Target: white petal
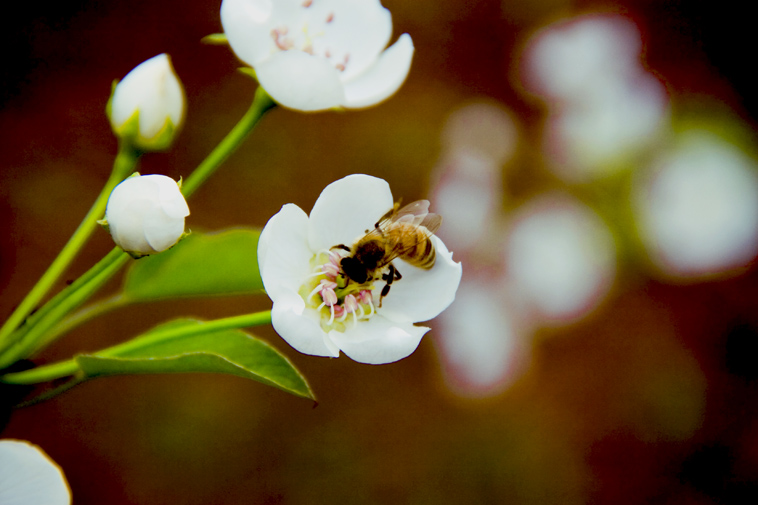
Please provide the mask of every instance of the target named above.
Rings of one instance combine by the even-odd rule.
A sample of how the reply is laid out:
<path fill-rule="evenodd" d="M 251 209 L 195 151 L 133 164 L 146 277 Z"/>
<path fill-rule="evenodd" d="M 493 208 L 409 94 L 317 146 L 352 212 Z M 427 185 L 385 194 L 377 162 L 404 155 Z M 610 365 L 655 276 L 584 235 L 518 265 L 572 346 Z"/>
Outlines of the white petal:
<path fill-rule="evenodd" d="M 314 2 L 310 9 L 314 14 L 316 24 L 330 14 L 330 21 L 320 26 L 309 23 L 314 32 L 322 33 L 322 36 L 314 37 L 313 44 L 317 54 L 331 53 L 331 62 L 347 62 L 341 77 L 344 83 L 373 65 L 389 42 L 392 32 L 391 13 L 377 0 L 337 0 L 330 2 Z"/>
<path fill-rule="evenodd" d="M 261 85 L 276 102 L 285 107 L 303 111 L 315 111 L 329 109 L 343 104 L 345 100 L 343 86 L 340 80 L 339 71 L 324 58 L 311 55 L 297 50 L 279 51 L 256 66 L 256 75 Z"/>
<path fill-rule="evenodd" d="M 176 244 L 179 239 L 184 232 L 185 224 L 183 218 L 175 218 L 168 215 L 158 206 L 154 206 L 149 215 L 149 219 L 144 219 L 144 237 L 155 252 L 161 252 Z"/>
<path fill-rule="evenodd" d="M 4 505 L 66 505 L 71 503 L 71 493 L 62 471 L 41 449 L 34 445 L 23 441 L 13 440 L 1 440 L 0 445 L 0 502 Z"/>
<path fill-rule="evenodd" d="M 169 177 L 158 175 L 145 175 L 142 179 L 149 179 L 157 185 L 159 191 L 158 196 L 162 210 L 169 216 L 173 218 L 184 218 L 190 214 L 189 208 L 187 203 L 181 192 L 179 187 L 175 181 Z"/>
<path fill-rule="evenodd" d="M 400 322 L 417 322 L 430 320 L 435 317 L 452 303 L 461 280 L 462 270 L 461 264 L 453 261 L 452 255 L 438 237 L 433 236 L 437 256 L 435 264 L 431 270 L 425 270 L 412 266 L 400 260 L 392 262 L 401 274 L 403 278 L 392 284 L 389 294 L 384 298 L 382 306 L 379 310 L 380 314 L 393 321 Z"/>
<path fill-rule="evenodd" d="M 272 308 L 272 324 L 276 332 L 289 344 L 298 351 L 305 354 L 318 356 L 339 357 L 339 349 L 332 343 L 327 335 L 320 327 L 320 316 L 313 310 L 305 308 L 305 303 L 300 295 L 292 291 L 284 289 L 278 292 Z"/>
<path fill-rule="evenodd" d="M 220 15 L 224 32 L 231 48 L 242 61 L 252 66 L 269 57 L 275 49 L 274 41 L 271 36 L 273 4 L 271 0 L 222 0 Z"/>
<path fill-rule="evenodd" d="M 145 237 L 144 228 L 145 216 L 155 212 L 159 191 L 157 186 L 141 176 L 127 178 L 116 187 L 109 197 L 105 215 L 109 225 L 111 235 L 116 243 L 125 250 L 142 253 L 156 252 L 150 245 Z"/>
<path fill-rule="evenodd" d="M 282 290 L 297 292 L 309 273 L 309 263 L 314 253 L 309 249 L 307 240 L 308 218 L 304 211 L 294 204 L 287 204 L 269 220 L 260 236 L 258 250 L 258 259 L 260 272 L 264 286 L 269 297 L 276 302 L 279 294 Z"/>
<path fill-rule="evenodd" d="M 367 229 L 371 229 L 384 214 L 391 209 L 394 203 L 388 183 L 382 179 L 362 174 L 354 174 L 334 182 L 327 186 L 322 192 L 311 210 L 308 240 L 313 251 L 327 249 L 339 244 L 350 246 L 355 240 L 363 235 Z"/>
<path fill-rule="evenodd" d="M 344 332 L 332 331 L 328 334 L 334 343 L 349 357 L 358 362 L 370 364 L 383 364 L 395 362 L 412 354 L 418 346 L 422 337 L 430 328 L 414 326 L 409 323 L 397 323 L 388 320 L 379 315 L 375 315 L 370 321 L 360 323 Z"/>
<path fill-rule="evenodd" d="M 185 108 L 185 100 L 183 88 L 171 65 L 170 59 L 167 54 L 160 54 L 143 62 L 126 75 L 116 86 L 111 104 L 111 123 L 116 131 L 138 111 L 139 115 L 139 133 L 143 139 L 152 139 L 162 130 L 169 119 L 176 127 L 182 124 Z"/>
<path fill-rule="evenodd" d="M 346 98 L 344 105 L 349 108 L 367 107 L 378 103 L 388 98 L 396 92 L 405 80 L 409 72 L 414 49 L 412 41 L 408 34 L 402 34 L 398 41 L 385 51 L 379 58 L 374 65 L 358 76 L 346 82 L 344 91 Z"/>

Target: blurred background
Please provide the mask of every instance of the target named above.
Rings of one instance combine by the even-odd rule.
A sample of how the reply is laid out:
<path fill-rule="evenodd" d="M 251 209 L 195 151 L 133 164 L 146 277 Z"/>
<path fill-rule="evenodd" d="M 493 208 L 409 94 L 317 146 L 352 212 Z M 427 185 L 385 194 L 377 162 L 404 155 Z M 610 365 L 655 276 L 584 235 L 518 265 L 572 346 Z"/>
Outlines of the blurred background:
<path fill-rule="evenodd" d="M 754 503 L 758 497 L 758 176 L 755 153 L 756 77 L 746 59 L 753 45 L 751 21 L 731 1 L 716 5 L 680 0 L 571 1 L 567 0 L 385 0 L 398 35 L 409 32 L 417 49 L 409 78 L 397 95 L 378 107 L 362 111 L 306 115 L 282 109 L 272 111 L 222 169 L 191 198 L 188 227 L 199 230 L 262 225 L 285 203 L 294 202 L 308 212 L 325 185 L 350 173 L 368 173 L 388 180 L 397 199 L 429 198 L 446 220 L 439 234 L 463 265 L 464 276 L 455 304 L 434 322 L 416 353 L 395 364 L 373 366 L 297 354 L 268 327 L 256 330 L 301 369 L 319 399 L 318 406 L 249 380 L 215 375 L 141 376 L 94 380 L 50 401 L 14 412 L 2 435 L 37 443 L 66 471 L 76 504 L 305 504 L 338 503 L 681 504 Z M 77 0 L 45 6 L 22 2 L 1 22 L 0 115 L 0 317 L 5 318 L 44 271 L 80 221 L 106 179 L 117 147 L 103 111 L 113 81 L 156 53 L 168 52 L 189 98 L 187 124 L 171 152 L 144 156 L 139 171 L 178 177 L 188 175 L 244 113 L 255 89 L 228 48 L 200 44 L 202 36 L 221 31 L 218 1 Z M 128 308 L 91 322 L 44 351 L 34 361 L 48 363 L 119 342 L 177 315 L 213 318 L 267 309 L 271 302 L 263 295 L 209 300 L 184 300 Z M 97 233 L 64 280 L 73 280 L 113 247 L 109 235 Z"/>

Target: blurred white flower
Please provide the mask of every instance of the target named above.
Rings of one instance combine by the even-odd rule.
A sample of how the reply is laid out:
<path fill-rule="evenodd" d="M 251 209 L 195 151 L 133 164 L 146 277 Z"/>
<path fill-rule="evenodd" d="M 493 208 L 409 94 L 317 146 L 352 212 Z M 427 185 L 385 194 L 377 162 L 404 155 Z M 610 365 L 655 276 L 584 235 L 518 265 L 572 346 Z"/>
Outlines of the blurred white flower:
<path fill-rule="evenodd" d="M 38 447 L 25 441 L 6 439 L 0 441 L 0 505 L 67 505 L 71 503 L 71 493 L 62 470 Z"/>
<path fill-rule="evenodd" d="M 565 195 L 547 195 L 531 202 L 518 211 L 508 238 L 505 254 L 508 276 L 514 283 L 514 290 L 542 316 L 549 321 L 562 322 L 579 318 L 597 306 L 612 285 L 615 274 L 615 245 L 611 233 L 597 214 L 583 204 Z"/>
<path fill-rule="evenodd" d="M 174 71 L 168 55 L 160 54 L 138 65 L 117 84 L 113 92 L 108 108 L 108 114 L 113 131 L 118 137 L 127 139 L 137 148 L 150 151 L 166 149 L 170 146 L 183 122 L 185 113 L 185 97 L 182 85 Z"/>
<path fill-rule="evenodd" d="M 396 280 L 379 307 L 381 292 L 386 282 L 380 280 L 359 284 L 354 281 L 346 282 L 341 272 L 341 259 L 347 252 L 333 247 L 341 244 L 349 246 L 364 235 L 395 203 L 386 181 L 366 175 L 352 175 L 337 181 L 326 187 L 317 200 L 309 216 L 295 204 L 287 204 L 268 221 L 260 237 L 258 258 L 262 279 L 268 295 L 273 301 L 272 324 L 281 337 L 297 350 L 305 354 L 338 357 L 340 350 L 355 361 L 373 364 L 390 363 L 406 357 L 414 351 L 429 328 L 416 326 L 412 323 L 433 319 L 453 301 L 461 276 L 461 265 L 452 261 L 452 254 L 436 236 L 432 238 L 437 257 L 434 266 L 428 270 L 418 268 L 396 258 L 392 263 L 402 274 L 402 279 Z"/>
<path fill-rule="evenodd" d="M 498 166 L 503 164 L 514 154 L 518 140 L 518 129 L 511 113 L 497 102 L 482 101 L 465 105 L 451 113 L 446 122 L 441 137 L 443 150 L 454 153 L 463 152 L 491 160 L 494 165 Z"/>
<path fill-rule="evenodd" d="M 625 78 L 639 73 L 639 58 L 642 44 L 638 29 L 630 20 L 617 15 L 588 15 L 549 25 L 535 34 L 528 43 L 525 49 L 524 83 L 532 91 L 540 95 L 560 100 L 576 101 L 592 95 L 598 86 L 604 86 L 605 79 Z"/>
<path fill-rule="evenodd" d="M 277 103 L 289 108 L 305 111 L 318 111 L 337 107 L 358 108 L 374 105 L 388 98 L 398 90 L 408 74 L 414 49 L 410 36 L 404 33 L 395 44 L 385 50 L 392 32 L 391 13 L 375 0 L 223 0 L 221 7 L 221 21 L 230 46 L 241 60 L 254 68 L 259 83 Z"/>
<path fill-rule="evenodd" d="M 502 187 L 500 175 L 500 167 L 491 160 L 465 151 L 455 151 L 448 154 L 444 164 L 438 168 L 442 173 L 434 188 L 433 196 L 438 212 L 445 217 L 445 228 L 440 234 L 452 248 L 460 252 L 482 247 L 481 241 L 485 240 L 500 216 L 502 200 Z"/>
<path fill-rule="evenodd" d="M 504 295 L 503 280 L 494 275 L 486 278 L 481 276 L 468 279 L 464 276 L 454 302 L 436 319 L 437 341 L 443 364 L 443 371 L 452 390 L 462 396 L 476 397 L 493 396 L 503 391 L 513 384 L 527 368 L 530 358 L 530 344 L 513 315 L 513 301 Z"/>
<path fill-rule="evenodd" d="M 552 161 L 552 169 L 565 179 L 575 182 L 581 182 L 604 175 L 609 175 L 623 166 L 626 161 L 665 136 L 669 125 L 668 97 L 662 84 L 654 76 L 640 73 L 634 80 L 606 80 L 604 86 L 596 86 L 591 99 L 569 104 L 550 115 L 546 124 L 545 147 Z"/>
<path fill-rule="evenodd" d="M 110 232 L 117 245 L 134 256 L 142 256 L 163 251 L 174 245 L 184 233 L 185 225 L 185 217 L 189 215 L 189 208 L 176 182 L 171 178 L 161 175 L 136 175 L 126 179 L 113 189 L 107 204 L 105 218 Z"/>
<path fill-rule="evenodd" d="M 544 134 L 544 148 L 549 158 L 551 169 L 569 182 L 583 182 L 633 166 L 632 159 L 660 139 L 669 126 L 669 99 L 663 84 L 644 68 L 640 60 L 642 44 L 641 35 L 632 22 L 618 15 L 588 15 L 547 26 L 530 40 L 524 52 L 525 65 L 523 81 L 527 89 L 542 97 L 550 106 Z"/>
<path fill-rule="evenodd" d="M 733 145 L 705 131 L 692 130 L 682 134 L 677 146 L 657 159 L 646 179 L 639 181 L 634 197 L 636 213 L 643 240 L 654 263 L 663 271 L 674 276 L 699 276 L 715 274 L 744 266 L 758 255 L 758 176 L 756 163 Z"/>

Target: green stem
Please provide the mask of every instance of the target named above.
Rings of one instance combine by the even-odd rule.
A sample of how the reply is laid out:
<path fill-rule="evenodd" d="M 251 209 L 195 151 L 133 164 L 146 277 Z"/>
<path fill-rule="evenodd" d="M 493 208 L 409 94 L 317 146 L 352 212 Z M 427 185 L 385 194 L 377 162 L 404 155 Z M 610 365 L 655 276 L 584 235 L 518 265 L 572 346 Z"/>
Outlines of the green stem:
<path fill-rule="evenodd" d="M 32 354 L 50 341 L 46 334 L 54 328 L 60 320 L 83 303 L 114 275 L 131 257 L 119 248 L 114 248 L 110 253 L 77 280 L 54 297 L 38 311 L 29 318 L 26 325 L 21 327 L 14 336 L 14 343 L 6 349 L 0 357 L 0 368 L 8 366 L 16 361 Z"/>
<path fill-rule="evenodd" d="M 97 227 L 97 221 L 103 216 L 109 195 L 115 186 L 133 171 L 137 161 L 138 155 L 127 143 L 122 143 L 119 148 L 110 177 L 81 223 L 48 269 L 18 306 L 0 329 L 0 352 L 13 343 L 8 341 L 8 337 L 17 329 L 40 302 L 63 273 Z"/>
<path fill-rule="evenodd" d="M 50 338 L 47 334 L 65 316 L 88 299 L 128 261 L 128 255 L 116 248 L 75 282 L 51 300 L 23 324 L 25 319 L 74 257 L 70 251 L 66 254 L 67 262 L 52 265 L 43 278 L 51 277 L 42 288 L 35 287 L 3 327 L 0 336 L 0 369 L 30 355 L 64 333 L 55 330 Z M 183 183 L 183 194 L 188 197 L 237 149 L 267 111 L 274 107 L 275 103 L 263 89 L 259 87 L 250 108 L 230 132 Z M 112 175 L 95 204 L 80 228 L 86 224 L 87 237 L 77 239 L 76 252 L 95 227 L 96 221 L 103 213 L 110 192 L 128 173 L 117 179 Z M 136 156 L 133 150 L 122 146 L 114 164 L 114 174 L 130 172 L 136 162 Z M 129 154 L 135 161 L 128 166 Z"/>
<path fill-rule="evenodd" d="M 40 342 L 39 346 L 44 347 L 50 342 L 54 341 L 60 336 L 89 321 L 112 311 L 130 304 L 131 300 L 120 292 L 105 299 L 94 302 L 78 311 L 68 315 L 55 326 L 51 330 L 45 337 L 44 341 Z"/>
<path fill-rule="evenodd" d="M 178 338 L 202 335 L 224 330 L 237 329 L 264 325 L 271 323 L 271 311 L 254 313 L 202 322 L 200 324 L 166 328 L 165 330 L 151 331 L 145 335 L 92 354 L 98 357 L 117 357 L 125 355 L 132 351 L 151 345 L 164 342 Z M 30 370 L 5 375 L 0 378 L 0 382 L 12 384 L 36 384 L 75 375 L 80 371 L 75 359 L 38 367 Z"/>
<path fill-rule="evenodd" d="M 238 147 L 267 111 L 277 105 L 260 85 L 255 92 L 255 96 L 250 108 L 230 132 L 194 171 L 188 178 L 182 181 L 182 193 L 188 198 L 208 178 L 212 175 L 215 171 Z"/>

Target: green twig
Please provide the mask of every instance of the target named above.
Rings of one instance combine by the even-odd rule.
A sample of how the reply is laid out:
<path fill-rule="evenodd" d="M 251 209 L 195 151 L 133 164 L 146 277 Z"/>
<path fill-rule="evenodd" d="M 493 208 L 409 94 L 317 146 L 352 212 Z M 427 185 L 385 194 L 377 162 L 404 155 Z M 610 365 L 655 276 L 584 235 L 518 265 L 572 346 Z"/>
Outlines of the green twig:
<path fill-rule="evenodd" d="M 133 171 L 136 164 L 138 155 L 131 147 L 123 143 L 119 148 L 110 177 L 81 223 L 54 261 L 32 289 L 13 312 L 0 329 L 0 353 L 14 343 L 8 338 L 24 321 L 32 311 L 41 301 L 60 277 L 97 227 L 97 221 L 103 216 L 109 195 L 115 186 Z"/>
<path fill-rule="evenodd" d="M 0 334 L 0 368 L 30 355 L 64 333 L 53 329 L 66 315 L 88 299 L 128 261 L 128 256 L 118 248 L 114 250 L 70 286 L 62 291 L 25 322 L 25 319 L 60 275 L 95 227 L 97 221 L 103 214 L 108 196 L 115 185 L 131 172 L 136 162 L 136 155 L 133 150 L 122 148 L 114 164 L 114 174 L 121 175 L 126 172 L 122 177 L 112 176 L 80 228 L 86 224 L 87 235 L 77 230 L 76 246 L 67 246 L 51 267 L 35 288 L 26 298 L 3 327 Z M 240 145 L 266 112 L 276 105 L 263 89 L 259 87 L 250 108 L 230 132 L 182 184 L 183 193 L 187 198 L 208 179 L 215 171 Z M 130 154 L 134 162 L 129 165 Z M 53 330 L 51 338 L 48 333 Z"/>
<path fill-rule="evenodd" d="M 101 357 L 117 357 L 127 354 L 131 351 L 153 343 L 164 342 L 178 338 L 201 335 L 218 331 L 259 326 L 271 323 L 271 311 L 254 313 L 202 322 L 196 325 L 173 327 L 155 331 L 150 331 L 145 337 L 138 337 L 123 343 L 97 352 L 92 354 Z M 64 377 L 76 375 L 79 369 L 76 359 L 74 359 L 34 368 L 26 371 L 8 374 L 0 377 L 0 382 L 12 384 L 34 384 L 59 379 Z"/>

